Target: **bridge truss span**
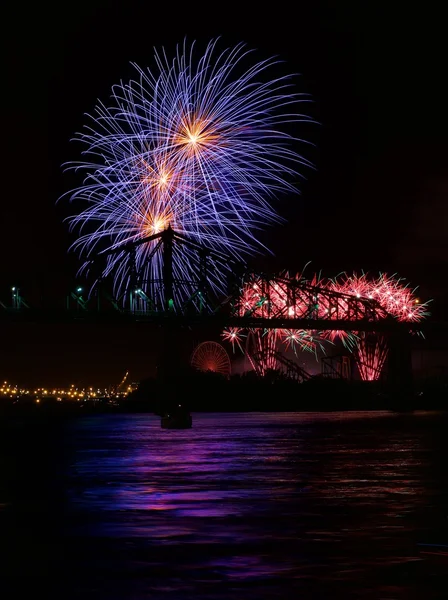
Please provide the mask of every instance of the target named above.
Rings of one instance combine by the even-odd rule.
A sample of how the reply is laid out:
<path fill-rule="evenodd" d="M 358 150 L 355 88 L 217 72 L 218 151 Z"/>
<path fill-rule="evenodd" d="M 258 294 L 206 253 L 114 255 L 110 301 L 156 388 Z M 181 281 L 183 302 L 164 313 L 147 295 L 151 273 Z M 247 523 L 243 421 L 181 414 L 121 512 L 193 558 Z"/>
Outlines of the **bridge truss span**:
<path fill-rule="evenodd" d="M 222 335 L 234 345 L 238 344 L 242 348 L 242 340 L 245 336 L 254 350 L 245 349 L 254 369 L 259 375 L 271 370 L 284 369 L 285 365 L 279 360 L 281 347 L 284 353 L 292 349 L 297 356 L 299 350 L 325 354 L 325 347 L 340 341 L 348 352 L 352 352 L 362 379 L 370 380 L 379 379 L 388 352 L 384 334 L 398 332 L 409 334 L 411 330 L 418 332 L 421 328 L 420 320 L 425 313 L 424 306 L 414 307 L 412 294 L 405 294 L 396 281 L 384 277 L 378 280 L 354 279 L 356 285 L 362 282 L 360 289 L 346 289 L 335 280 L 320 280 L 315 277 L 310 281 L 301 276 L 291 276 L 287 273 L 273 275 L 246 273 L 242 281 L 230 322 L 231 326 Z M 291 371 L 286 371 L 291 378 Z"/>
<path fill-rule="evenodd" d="M 99 253 L 95 258 L 90 261 L 91 272 L 96 273 L 93 289 L 97 295 L 106 288 L 113 294 L 117 288 L 114 256 L 121 255 L 126 274 L 126 286 L 121 285 L 119 297 L 114 297 L 114 304 L 120 311 L 133 314 L 137 317 L 152 317 L 170 314 L 182 315 L 209 314 L 215 310 L 218 303 L 217 298 L 226 294 L 222 281 L 225 274 L 229 280 L 233 273 L 245 268 L 244 264 L 229 255 L 205 246 L 168 226 L 162 231 L 135 241 L 130 242 Z"/>
<path fill-rule="evenodd" d="M 172 331 L 177 327 L 211 327 L 222 332 L 223 339 L 243 349 L 243 338 L 251 339 L 254 368 L 259 374 L 274 364 L 290 377 L 301 378 L 292 365 L 279 357 L 290 350 L 317 352 L 329 343 L 341 341 L 346 350 L 353 353 L 360 374 L 367 379 L 376 379 L 381 373 L 391 339 L 402 340 L 411 332 L 446 329 L 446 324 L 423 320 L 428 314 L 427 303 L 421 303 L 412 290 L 399 279 L 382 274 L 375 278 L 365 275 L 343 276 L 342 280 L 324 280 L 315 276 L 311 279 L 285 272 L 274 274 L 255 272 L 245 263 L 232 256 L 207 247 L 168 226 L 164 231 L 102 251 L 90 260 L 90 275 L 94 282 L 91 286 L 78 285 L 71 289 L 57 307 L 35 306 L 24 301 L 21 290 L 14 286 L 10 289 L 11 305 L 0 302 L 0 319 L 12 321 L 58 321 L 123 323 L 128 322 L 167 324 Z M 111 258 L 119 253 L 127 275 L 114 272 L 115 261 Z M 114 279 L 118 276 L 120 282 L 127 281 L 125 289 L 120 285 L 120 297 L 114 296 Z M 389 353 L 388 362 L 391 355 L 400 356 L 399 351 Z"/>
<path fill-rule="evenodd" d="M 254 320 L 258 318 L 265 323 L 267 319 L 275 323 L 302 322 L 312 326 L 314 321 L 319 322 L 318 329 L 322 329 L 327 322 L 330 329 L 334 328 L 332 322 L 340 323 L 345 330 L 348 325 L 356 330 L 356 323 L 365 324 L 391 320 L 390 316 L 377 300 L 369 298 L 339 292 L 332 288 L 315 285 L 307 280 L 285 275 L 278 276 L 270 275 L 259 275 L 251 273 L 244 278 L 238 298 L 234 308 L 234 315 Z"/>

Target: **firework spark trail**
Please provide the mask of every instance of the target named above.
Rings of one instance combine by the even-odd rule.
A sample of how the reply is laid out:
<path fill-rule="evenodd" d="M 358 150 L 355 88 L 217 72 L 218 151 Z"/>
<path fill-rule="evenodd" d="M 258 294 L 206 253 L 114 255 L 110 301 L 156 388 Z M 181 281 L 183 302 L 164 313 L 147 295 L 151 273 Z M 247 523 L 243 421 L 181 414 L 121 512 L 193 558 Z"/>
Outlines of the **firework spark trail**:
<path fill-rule="evenodd" d="M 254 370 L 261 376 L 265 376 L 269 370 L 276 370 L 277 366 L 277 362 L 276 353 L 278 349 L 278 342 L 279 334 L 278 330 L 264 330 L 258 329 L 250 329 L 247 339 L 246 350 L 246 354 Z"/>
<path fill-rule="evenodd" d="M 386 340 L 383 336 L 368 336 L 364 334 L 359 336 L 358 343 L 354 352 L 356 362 L 362 381 L 376 381 L 381 377 L 382 371 L 385 364 L 388 353 L 388 348 Z"/>
<path fill-rule="evenodd" d="M 294 92 L 290 75 L 269 79 L 268 72 L 280 62 L 271 58 L 251 65 L 251 52 L 243 44 L 218 52 L 218 40 L 213 40 L 198 59 L 195 43 L 179 45 L 172 61 L 164 51 L 155 53 L 156 68 L 152 71 L 135 65 L 136 78 L 113 87 L 109 105 L 98 103 L 89 126 L 74 138 L 84 145 L 83 160 L 67 167 L 86 173 L 83 185 L 69 193 L 71 200 L 82 210 L 68 219 L 72 228 L 80 232 L 73 248 L 87 259 L 99 251 L 112 250 L 128 242 L 134 242 L 165 229 L 167 225 L 212 249 L 223 251 L 237 258 L 265 250 L 257 238 L 257 231 L 262 227 L 280 220 L 271 202 L 279 193 L 299 191 L 291 183 L 309 163 L 294 149 L 300 141 L 285 131 L 291 123 L 311 120 L 297 111 L 297 103 L 308 101 L 305 95 Z M 115 294 L 119 295 L 128 287 L 130 278 L 129 268 L 122 253 L 108 256 L 105 272 L 114 275 Z M 136 265 L 144 280 L 160 278 L 160 260 L 148 265 L 146 259 L 156 242 L 149 242 L 136 247 Z M 180 278 L 186 279 L 190 273 L 188 257 L 176 262 L 175 269 Z M 225 274 L 217 272 L 213 285 L 222 289 Z"/>

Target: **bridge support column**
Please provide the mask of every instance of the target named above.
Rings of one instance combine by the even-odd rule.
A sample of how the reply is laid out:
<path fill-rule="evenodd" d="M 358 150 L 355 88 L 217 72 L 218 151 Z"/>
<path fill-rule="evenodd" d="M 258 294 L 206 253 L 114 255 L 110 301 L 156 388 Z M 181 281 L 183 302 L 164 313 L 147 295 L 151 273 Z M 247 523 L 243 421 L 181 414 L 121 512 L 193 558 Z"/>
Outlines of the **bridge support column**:
<path fill-rule="evenodd" d="M 174 309 L 173 286 L 173 245 L 174 233 L 171 227 L 170 226 L 164 231 L 162 236 L 163 246 L 163 274 L 164 296 L 164 309 L 166 312 L 170 312 Z"/>
<path fill-rule="evenodd" d="M 135 312 L 135 295 L 137 283 L 136 255 L 135 247 L 132 247 L 129 251 L 129 301 L 130 305 L 129 308 L 131 312 Z"/>
<path fill-rule="evenodd" d="M 413 387 L 412 352 L 411 338 L 409 332 L 395 331 L 388 336 L 389 345 L 387 381 L 391 396 L 392 403 L 402 407 L 410 406 L 412 401 Z"/>
<path fill-rule="evenodd" d="M 207 251 L 200 251 L 200 260 L 199 287 L 198 293 L 199 297 L 199 312 L 202 314 L 207 304 L 206 290 L 207 290 Z"/>

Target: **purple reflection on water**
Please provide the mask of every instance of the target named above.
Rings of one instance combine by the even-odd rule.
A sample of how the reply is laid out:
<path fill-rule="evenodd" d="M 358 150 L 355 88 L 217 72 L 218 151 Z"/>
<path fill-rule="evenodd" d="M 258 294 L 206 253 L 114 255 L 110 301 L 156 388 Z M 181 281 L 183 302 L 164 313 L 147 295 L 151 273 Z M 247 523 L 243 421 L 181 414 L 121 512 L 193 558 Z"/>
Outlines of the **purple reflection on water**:
<path fill-rule="evenodd" d="M 439 599 L 446 583 L 445 568 L 419 555 L 419 542 L 448 541 L 447 516 L 448 497 L 446 417 L 432 414 L 352 413 L 303 414 L 297 413 L 257 413 L 249 414 L 194 414 L 192 430 L 164 430 L 154 415 L 101 415 L 76 419 L 68 425 L 59 448 L 64 459 L 53 478 L 62 496 L 59 525 L 47 521 L 63 537 L 46 551 L 58 566 L 47 577 L 57 574 L 59 597 L 88 599 L 233 599 L 346 598 Z M 40 475 L 41 497 L 50 496 Z"/>
<path fill-rule="evenodd" d="M 253 516 L 266 510 L 268 498 L 277 498 L 276 489 L 281 490 L 281 496 L 299 493 L 303 487 L 297 477 L 297 464 L 315 461 L 312 457 L 299 458 L 297 454 L 307 434 L 304 428 L 299 437 L 295 428 L 291 428 L 288 420 L 270 414 L 267 420 L 263 416 L 245 415 L 242 428 L 233 415 L 222 414 L 217 417 L 212 415 L 195 415 L 195 424 L 193 430 L 161 430 L 158 417 L 124 417 L 120 425 L 114 428 L 113 435 L 104 437 L 104 423 L 95 419 L 84 425 L 82 435 L 89 426 L 89 438 L 95 438 L 94 447 L 78 450 L 72 472 L 84 482 L 91 481 L 90 485 L 75 488 L 70 496 L 72 506 L 110 510 L 168 511 L 170 518 L 178 516 L 213 517 L 241 516 L 249 512 Z M 277 435 L 271 434 L 274 426 Z"/>
<path fill-rule="evenodd" d="M 248 598 L 288 598 L 299 592 L 322 598 L 338 589 L 343 596 L 411 598 L 415 590 L 425 590 L 426 598 L 438 598 L 436 590 L 429 590 L 424 580 L 434 583 L 443 576 L 419 556 L 416 543 L 429 535 L 447 492 L 433 464 L 432 415 L 413 415 L 404 419 L 390 413 L 260 414 L 197 414 L 192 430 L 161 430 L 159 418 L 151 415 L 111 416 L 80 420 L 71 428 L 70 443 L 73 450 L 67 474 L 66 534 L 75 546 L 89 548 L 77 563 L 87 579 L 83 593 L 89 593 L 93 564 L 103 573 L 126 574 L 128 592 L 141 599 L 149 589 L 154 597 L 185 598 L 200 592 L 208 598 L 235 598 L 242 594 Z"/>

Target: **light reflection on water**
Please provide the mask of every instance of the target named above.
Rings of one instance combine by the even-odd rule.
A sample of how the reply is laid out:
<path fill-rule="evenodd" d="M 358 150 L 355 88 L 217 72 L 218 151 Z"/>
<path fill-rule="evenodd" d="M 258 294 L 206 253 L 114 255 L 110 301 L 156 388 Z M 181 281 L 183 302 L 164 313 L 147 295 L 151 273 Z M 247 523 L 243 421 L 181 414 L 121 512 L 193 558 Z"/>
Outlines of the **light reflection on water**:
<path fill-rule="evenodd" d="M 249 414 L 194 414 L 192 430 L 161 430 L 159 419 L 152 415 L 118 415 L 76 419 L 66 431 L 65 442 L 68 453 L 61 478 L 65 501 L 62 526 L 66 552 L 64 597 L 89 599 L 196 598 L 326 598 L 441 598 L 446 582 L 444 567 L 420 558 L 417 543 L 432 540 L 446 530 L 448 490 L 442 455 L 447 456 L 447 445 L 439 416 L 430 414 L 354 413 L 306 414 L 292 413 L 257 413 Z"/>

